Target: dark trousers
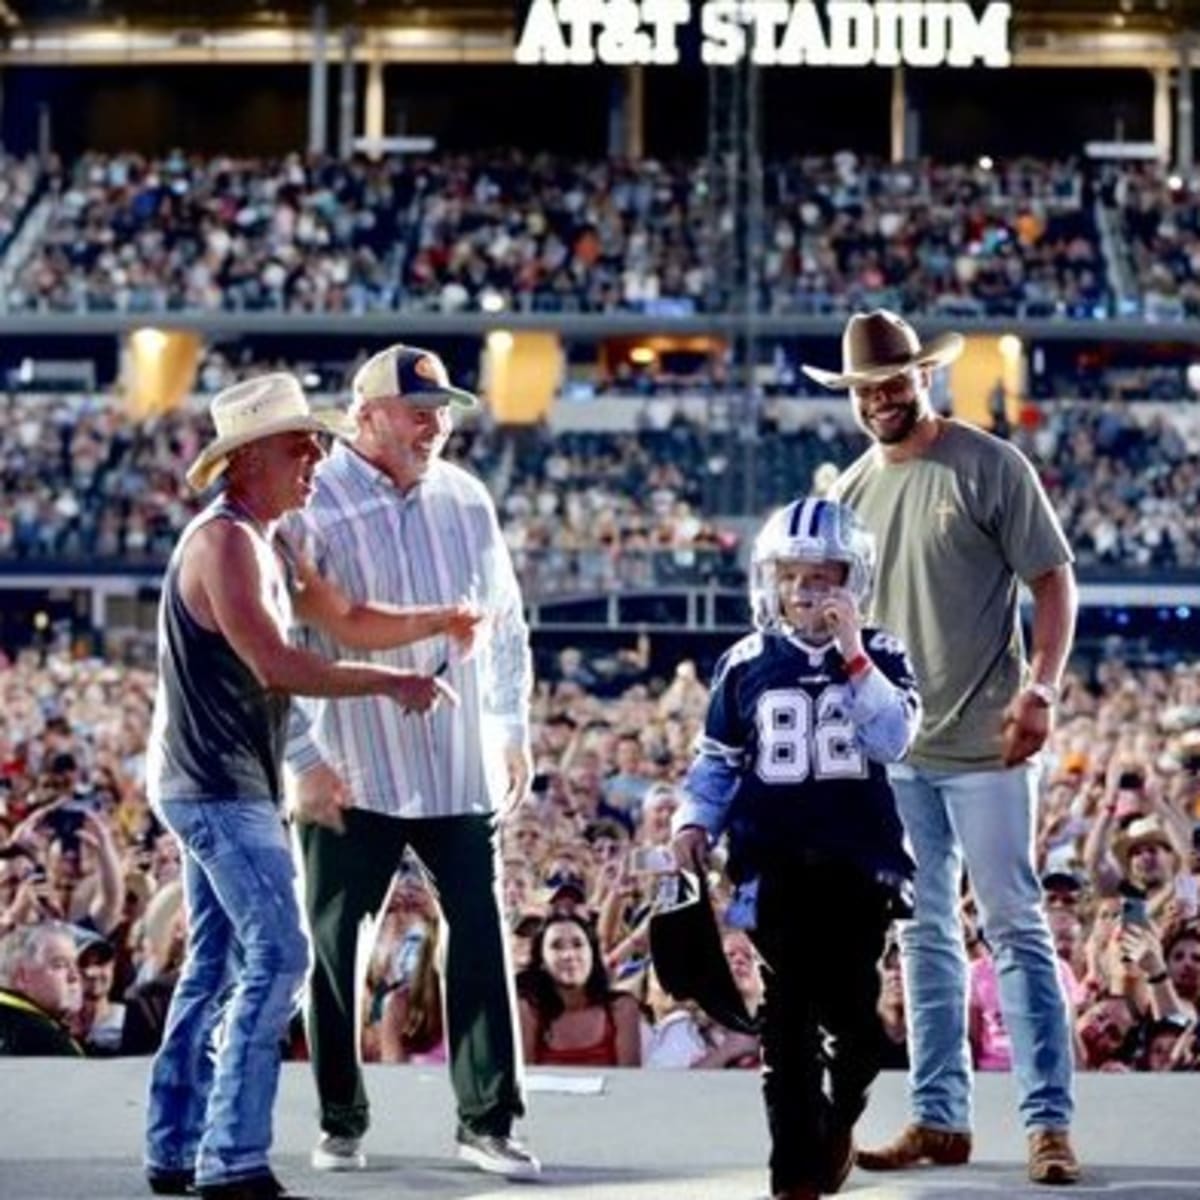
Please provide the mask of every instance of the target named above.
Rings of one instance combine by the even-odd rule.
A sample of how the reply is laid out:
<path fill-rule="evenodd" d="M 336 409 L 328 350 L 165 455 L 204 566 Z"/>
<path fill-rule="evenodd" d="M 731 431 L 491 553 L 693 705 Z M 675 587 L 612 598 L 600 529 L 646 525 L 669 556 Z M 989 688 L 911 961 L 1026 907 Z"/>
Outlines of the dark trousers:
<path fill-rule="evenodd" d="M 451 1078 L 461 1122 L 476 1132 L 505 1134 L 524 1110 L 519 1081 L 513 992 L 497 886 L 496 819 L 488 814 L 402 820 L 355 809 L 346 812 L 344 835 L 311 824 L 299 828 L 314 956 L 308 1028 L 312 1061 L 320 1100 L 322 1129 L 332 1135 L 360 1137 L 369 1125 L 369 1108 L 356 1044 L 357 1010 L 356 949 L 362 919 L 380 909 L 404 849 L 411 845 L 431 876 L 448 930 L 443 985 Z"/>
<path fill-rule="evenodd" d="M 867 1090 L 879 1071 L 881 1042 L 876 1006 L 879 993 L 878 963 L 888 920 L 886 892 L 850 865 L 790 863 L 763 871 L 754 941 L 765 962 L 763 1020 L 764 1096 L 771 1139 L 771 1190 L 817 1184 L 822 1171 L 822 1148 L 832 1131 L 850 1129 L 865 1107 Z"/>

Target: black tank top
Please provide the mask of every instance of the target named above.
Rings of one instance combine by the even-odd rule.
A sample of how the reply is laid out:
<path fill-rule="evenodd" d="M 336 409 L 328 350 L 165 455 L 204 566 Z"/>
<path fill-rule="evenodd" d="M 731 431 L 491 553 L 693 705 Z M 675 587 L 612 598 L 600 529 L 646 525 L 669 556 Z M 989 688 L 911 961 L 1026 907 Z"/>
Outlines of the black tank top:
<path fill-rule="evenodd" d="M 180 592 L 179 577 L 183 546 L 196 529 L 216 518 L 231 519 L 247 527 L 260 543 L 263 538 L 253 523 L 220 497 L 189 524 L 173 553 L 164 578 L 159 611 L 158 685 L 148 759 L 148 786 L 152 799 L 261 800 L 280 801 L 282 765 L 290 696 L 264 688 L 223 635 L 200 626 L 187 609 Z M 282 612 L 291 618 L 282 570 L 277 567 L 273 592 Z"/>

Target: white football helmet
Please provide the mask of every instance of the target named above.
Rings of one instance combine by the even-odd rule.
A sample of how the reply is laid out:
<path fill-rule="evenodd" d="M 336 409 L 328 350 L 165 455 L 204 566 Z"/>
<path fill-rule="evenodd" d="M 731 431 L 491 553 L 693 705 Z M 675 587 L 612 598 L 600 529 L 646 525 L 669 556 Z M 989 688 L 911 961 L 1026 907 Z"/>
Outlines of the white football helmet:
<path fill-rule="evenodd" d="M 750 568 L 750 598 L 753 622 L 761 632 L 782 633 L 780 601 L 775 565 L 779 560 L 844 563 L 847 568 L 846 586 L 861 611 L 870 593 L 874 578 L 875 546 L 873 537 L 850 508 L 835 501 L 810 497 L 795 501 L 775 511 L 767 520 L 755 541 Z"/>

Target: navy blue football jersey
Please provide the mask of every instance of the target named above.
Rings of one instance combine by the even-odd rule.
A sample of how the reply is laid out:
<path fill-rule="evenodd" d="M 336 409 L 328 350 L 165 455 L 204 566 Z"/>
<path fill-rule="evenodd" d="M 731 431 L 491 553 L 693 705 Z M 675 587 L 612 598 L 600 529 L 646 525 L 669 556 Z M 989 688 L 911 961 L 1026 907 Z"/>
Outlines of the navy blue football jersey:
<path fill-rule="evenodd" d="M 722 759 L 737 772 L 737 785 L 729 808 L 730 872 L 734 879 L 750 877 L 769 863 L 785 862 L 797 850 L 856 863 L 869 873 L 910 877 L 913 871 L 884 765 L 869 756 L 869 742 L 851 716 L 853 694 L 843 659 L 835 646 L 813 647 L 776 635 L 753 633 L 725 653 L 716 670 L 700 753 Z M 918 706 L 915 674 L 900 642 L 879 630 L 863 629 L 864 648 L 876 667 L 904 693 L 906 705 Z"/>

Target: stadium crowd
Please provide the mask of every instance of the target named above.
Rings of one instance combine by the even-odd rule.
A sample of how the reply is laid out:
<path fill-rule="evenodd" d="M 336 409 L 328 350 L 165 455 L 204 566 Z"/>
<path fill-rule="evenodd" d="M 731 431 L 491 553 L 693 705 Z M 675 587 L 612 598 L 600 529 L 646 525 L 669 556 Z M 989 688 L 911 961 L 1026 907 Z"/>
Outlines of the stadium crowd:
<path fill-rule="evenodd" d="M 1074 1018 L 1080 1067 L 1105 1071 L 1195 1069 L 1200 1066 L 1195 1031 L 1200 992 L 1199 852 L 1194 834 L 1200 814 L 1200 668 L 1135 667 L 1112 658 L 1072 673 L 1046 765 L 1037 845 L 1045 898 Z M 647 958 L 647 918 L 667 867 L 670 821 L 708 696 L 692 662 L 681 662 L 669 680 L 651 675 L 649 645 L 644 638 L 623 652 L 598 656 L 570 647 L 544 666 L 534 702 L 534 797 L 504 827 L 504 903 L 518 988 L 528 1004 L 559 986 L 549 930 L 580 930 L 604 985 L 589 1002 L 610 1006 L 620 1035 L 617 1065 L 737 1067 L 758 1062 L 755 1039 L 720 1028 L 658 988 Z M 145 1053 L 154 1047 L 183 951 L 178 849 L 147 808 L 143 786 L 145 741 L 154 683 L 150 672 L 32 650 L 0 666 L 0 986 L 12 987 L 13 948 L 33 927 L 70 932 L 77 960 L 63 968 L 62 1018 L 87 1054 Z M 405 862 L 383 912 L 364 984 L 363 1052 L 378 1061 L 437 1061 L 444 1055 L 437 961 L 440 916 L 416 862 Z M 994 968 L 967 889 L 963 898 L 963 932 L 971 963 L 971 1037 L 977 1068 L 1007 1070 L 1011 1053 L 998 1007 Z M 881 1009 L 891 1065 L 905 1062 L 903 987 L 891 945 L 883 956 Z M 752 1008 L 761 996 L 761 981 L 745 934 L 729 929 L 724 941 L 735 979 Z M 730 901 L 725 883 L 714 873 L 713 892 L 719 910 Z"/>
<path fill-rule="evenodd" d="M 1200 200 L 1195 181 L 1164 173 L 1160 168 L 1143 167 L 1122 173 L 1118 196 L 1124 233 L 1146 316 L 1158 320 L 1185 320 L 1200 315 Z"/>
<path fill-rule="evenodd" d="M 1046 404 L 1030 410 L 1030 422 L 1016 431 L 1015 439 L 1036 465 L 1081 564 L 1131 569 L 1193 567 L 1200 563 L 1200 523 L 1195 498 L 1200 488 L 1200 427 L 1191 411 L 1109 402 Z"/>
<path fill-rule="evenodd" d="M 480 423 L 461 426 L 449 451 L 497 489 L 508 543 L 530 595 L 689 582 L 740 583 L 738 529 L 729 518 L 747 510 L 761 511 L 811 489 L 821 464 L 845 467 L 865 445 L 847 410 L 843 420 L 776 396 L 766 401 L 761 418 L 763 437 L 747 449 L 735 428 L 688 414 L 678 398 L 663 397 L 636 433 L 552 432 L 543 426 L 515 433 Z M 0 560 L 86 559 L 154 564 L 164 561 L 179 531 L 199 506 L 181 478 L 207 427 L 207 416 L 190 408 L 133 423 L 113 401 L 0 393 L 0 418 L 10 432 L 0 451 Z M 1138 569 L 1191 567 L 1200 562 L 1200 521 L 1196 508 L 1200 434 L 1189 406 L 1155 407 L 1108 401 L 1032 405 L 1010 434 L 1038 466 L 1082 565 Z"/>
<path fill-rule="evenodd" d="M 91 155 L 39 177 L 32 165 L 0 159 L 0 249 L 43 189 L 52 206 L 44 236 L 9 279 L 9 309 L 47 311 L 222 309 L 356 313 L 374 309 L 611 311 L 667 304 L 703 311 L 709 287 L 702 163 L 589 163 L 505 154 L 429 159 L 247 161 Z M 722 1029 L 659 988 L 648 960 L 648 915 L 669 868 L 669 826 L 708 696 L 694 664 L 681 661 L 670 680 L 653 677 L 647 642 L 607 658 L 570 648 L 542 670 L 534 707 L 535 795 L 504 827 L 504 901 L 523 1012 L 540 1022 L 567 985 L 556 974 L 556 947 L 567 937 L 594 967 L 588 999 L 613 1017 L 615 1065 L 742 1067 L 760 1061 L 754 1038 Z M 0 990 L 17 986 L 54 938 L 71 938 L 52 1011 L 87 1054 L 146 1053 L 155 1047 L 184 951 L 179 849 L 146 806 L 143 763 L 154 681 L 149 671 L 45 650 L 0 663 Z M 1115 1071 L 1199 1068 L 1200 671 L 1103 661 L 1073 675 L 1048 755 L 1038 839 L 1039 863 L 1082 1067 Z M 847 154 L 772 164 L 766 173 L 765 310 L 826 315 L 881 303 L 911 314 L 1094 317 L 1113 302 L 1092 214 L 1094 195 L 1073 164 L 880 165 Z M 707 424 L 685 413 L 681 398 L 634 379 L 631 391 L 655 400 L 636 433 L 504 433 L 480 423 L 459 430 L 452 453 L 496 488 L 508 542 L 528 596 L 703 579 L 740 586 L 738 532 L 720 516 L 766 509 L 848 463 L 865 444 L 850 422 L 772 395 L 759 416 L 765 437 L 748 451 L 734 422 Z M 0 400 L 0 559 L 162 562 L 198 504 L 180 483 L 203 438 L 207 419 L 191 408 L 133 423 L 112 400 L 6 392 Z M 1010 431 L 1041 472 L 1082 565 L 1157 570 L 1200 562 L 1196 428 L 1189 412 L 1120 403 L 1110 398 L 1038 404 Z M 363 1054 L 381 1062 L 444 1058 L 438 968 L 440 916 L 417 863 L 398 871 L 365 976 Z M 1142 289 L 1156 311 L 1195 315 L 1196 199 L 1149 172 L 1122 177 L 1113 192 Z M 972 1049 L 979 1069 L 1007 1069 L 1010 1060 L 988 940 L 964 891 L 963 938 L 972 962 Z M 903 986 L 892 945 L 881 959 L 881 1014 L 892 1064 L 906 1061 Z M 755 956 L 744 933 L 726 930 L 725 952 L 750 1008 L 762 997 Z M 200 369 L 200 391 L 213 392 L 253 364 L 211 353 Z M 335 389 L 338 381 L 312 364 L 311 387 Z M 715 903 L 729 904 L 727 885 L 713 875 Z M 1144 384 L 1177 393 L 1174 374 Z"/>
<path fill-rule="evenodd" d="M 183 469 L 194 456 L 209 422 L 203 411 L 187 409 L 132 423 L 117 403 L 66 396 L 51 397 L 0 393 L 0 418 L 11 432 L 0 449 L 0 558 L 28 560 L 85 559 L 154 564 L 164 562 L 178 534 L 202 502 L 183 484 Z M 597 564 L 615 548 L 627 552 L 729 550 L 737 541 L 696 514 L 694 497 L 682 475 L 698 433 L 691 427 L 664 467 L 656 466 L 652 454 L 673 439 L 650 437 L 646 445 L 611 440 L 595 458 L 595 471 L 571 443 L 549 459 L 546 474 L 523 468 L 520 482 L 505 494 L 512 550 L 527 563 L 539 550 L 592 551 Z M 505 461 L 505 433 L 476 423 L 457 429 L 449 454 L 486 479 L 496 479 Z M 634 445 L 635 459 L 621 475 L 631 486 L 622 498 L 617 495 L 614 463 Z M 584 585 L 606 577 L 600 566 L 578 577 Z M 544 560 L 529 567 L 547 578 Z"/>
<path fill-rule="evenodd" d="M 704 161 L 584 161 L 500 151 L 487 154 L 340 160 L 291 155 L 281 160 L 89 154 L 69 165 L 52 163 L 44 181 L 53 208 L 45 231 L 15 271 L 5 301 L 11 311 L 259 310 L 342 313 L 389 309 L 436 311 L 704 311 L 712 288 L 709 270 L 717 233 Z M 1076 164 L 1019 160 L 998 165 L 885 164 L 847 153 L 772 162 L 764 172 L 763 311 L 835 315 L 878 304 L 909 313 L 1088 318 L 1108 313 L 1112 297 L 1093 213 L 1093 193 Z"/>
<path fill-rule="evenodd" d="M 0 152 L 0 254 L 6 250 L 11 239 L 19 227 L 36 194 L 40 174 L 34 159 L 20 159 Z"/>

